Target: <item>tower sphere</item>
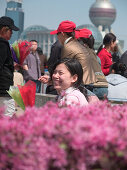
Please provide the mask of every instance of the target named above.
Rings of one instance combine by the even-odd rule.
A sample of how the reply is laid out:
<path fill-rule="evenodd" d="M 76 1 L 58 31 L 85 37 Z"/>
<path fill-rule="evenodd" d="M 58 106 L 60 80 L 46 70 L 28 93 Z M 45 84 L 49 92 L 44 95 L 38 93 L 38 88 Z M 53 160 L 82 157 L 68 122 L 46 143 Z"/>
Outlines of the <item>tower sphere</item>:
<path fill-rule="evenodd" d="M 99 25 L 106 26 L 111 26 L 111 24 L 115 21 L 116 15 L 116 10 L 114 6 L 113 6 L 109 0 L 96 0 L 96 1 L 91 7 L 89 11 L 89 16 L 91 21 L 94 25 L 98 27 Z"/>

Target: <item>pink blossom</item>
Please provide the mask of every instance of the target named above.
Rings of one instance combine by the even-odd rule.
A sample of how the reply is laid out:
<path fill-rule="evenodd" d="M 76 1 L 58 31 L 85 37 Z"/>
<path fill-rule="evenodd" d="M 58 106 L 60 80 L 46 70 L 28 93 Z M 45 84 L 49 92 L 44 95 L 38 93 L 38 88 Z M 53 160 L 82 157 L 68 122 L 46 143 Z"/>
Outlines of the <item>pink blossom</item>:
<path fill-rule="evenodd" d="M 48 170 L 55 169 L 64 170 L 68 169 L 73 170 L 91 170 L 97 168 L 109 170 L 112 169 L 127 169 L 126 161 L 127 161 L 127 105 L 118 105 L 112 106 L 105 101 L 92 104 L 88 106 L 80 107 L 72 107 L 60 108 L 55 104 L 50 102 L 41 108 L 28 107 L 22 116 L 18 117 L 15 116 L 11 118 L 3 116 L 4 109 L 0 107 L 0 169 L 27 170 Z"/>

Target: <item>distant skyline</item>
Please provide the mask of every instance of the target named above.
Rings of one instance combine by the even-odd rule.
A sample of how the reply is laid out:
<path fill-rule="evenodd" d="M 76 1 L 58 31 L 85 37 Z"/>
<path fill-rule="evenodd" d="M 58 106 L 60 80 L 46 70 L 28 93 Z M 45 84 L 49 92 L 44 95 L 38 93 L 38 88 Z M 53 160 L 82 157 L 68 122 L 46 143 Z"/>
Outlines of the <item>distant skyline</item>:
<path fill-rule="evenodd" d="M 48 28 L 49 29 L 57 29 L 58 26 L 61 21 L 66 20 L 71 20 L 76 23 L 77 26 L 84 24 L 92 24 L 89 18 L 89 10 L 91 6 L 96 0 L 63 0 L 65 1 L 59 0 L 23 0 L 23 6 L 22 4 L 25 14 L 24 29 L 32 25 L 41 25 Z M 117 13 L 116 19 L 114 23 L 111 26 L 114 33 L 117 37 L 118 39 L 123 40 L 125 41 L 124 50 L 124 51 L 127 50 L 127 24 L 126 20 L 127 12 L 127 0 L 110 0 L 111 3 L 115 6 Z M 0 16 L 5 15 L 6 1 L 7 0 L 0 0 L 1 7 L 0 10 Z"/>

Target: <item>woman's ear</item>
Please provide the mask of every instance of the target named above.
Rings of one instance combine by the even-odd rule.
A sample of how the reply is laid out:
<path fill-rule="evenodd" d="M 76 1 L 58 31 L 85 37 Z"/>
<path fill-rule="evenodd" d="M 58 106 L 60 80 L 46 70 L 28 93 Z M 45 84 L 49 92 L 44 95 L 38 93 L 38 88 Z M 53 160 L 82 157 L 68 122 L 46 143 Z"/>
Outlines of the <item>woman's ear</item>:
<path fill-rule="evenodd" d="M 73 74 L 73 78 L 72 82 L 75 83 L 78 79 L 78 75 L 76 73 L 74 76 Z"/>

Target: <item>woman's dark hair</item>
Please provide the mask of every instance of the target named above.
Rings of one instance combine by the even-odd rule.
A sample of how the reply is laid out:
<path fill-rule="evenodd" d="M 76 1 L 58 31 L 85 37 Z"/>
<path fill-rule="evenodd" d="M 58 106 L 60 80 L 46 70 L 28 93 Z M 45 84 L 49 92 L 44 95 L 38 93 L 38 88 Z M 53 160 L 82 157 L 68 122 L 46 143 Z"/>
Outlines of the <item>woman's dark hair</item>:
<path fill-rule="evenodd" d="M 112 59 L 113 63 L 119 62 L 120 60 L 120 56 L 118 52 L 114 52 L 112 55 Z"/>
<path fill-rule="evenodd" d="M 103 46 L 103 45 L 108 46 L 113 42 L 117 41 L 116 40 L 116 36 L 112 33 L 108 33 L 104 36 L 103 43 L 99 48 L 97 52 L 97 54 L 102 50 Z"/>
<path fill-rule="evenodd" d="M 110 68 L 110 73 L 111 73 L 113 69 L 115 74 L 119 74 L 123 76 L 124 76 L 124 72 L 125 72 L 127 68 L 125 64 L 119 62 L 115 62 L 117 63 L 112 64 Z"/>
<path fill-rule="evenodd" d="M 51 78 L 52 76 L 54 72 L 54 71 L 58 65 L 63 63 L 63 65 L 64 63 L 66 67 L 72 76 L 76 74 L 77 74 L 78 78 L 74 85 L 74 87 L 78 88 L 77 87 L 82 83 L 83 74 L 83 70 L 82 67 L 80 63 L 77 59 L 73 58 L 64 58 L 62 59 L 57 61 L 54 65 L 51 72 Z"/>
<path fill-rule="evenodd" d="M 92 34 L 89 38 L 84 38 L 82 37 L 77 40 L 82 44 L 85 45 L 83 44 L 87 44 L 89 48 L 94 49 L 94 42 L 95 40 Z M 83 42 L 84 43 L 82 43 L 82 42 Z"/>
<path fill-rule="evenodd" d="M 52 77 L 52 76 L 54 72 L 54 71 L 58 65 L 63 63 L 63 65 L 64 63 L 66 67 L 72 76 L 76 74 L 77 74 L 78 79 L 77 80 L 74 84 L 74 87 L 79 89 L 85 96 L 87 99 L 87 93 L 86 89 L 81 86 L 82 81 L 83 77 L 83 71 L 82 67 L 80 63 L 77 59 L 73 58 L 62 58 L 62 59 L 57 61 L 52 68 L 51 72 L 50 73 L 51 79 Z"/>

